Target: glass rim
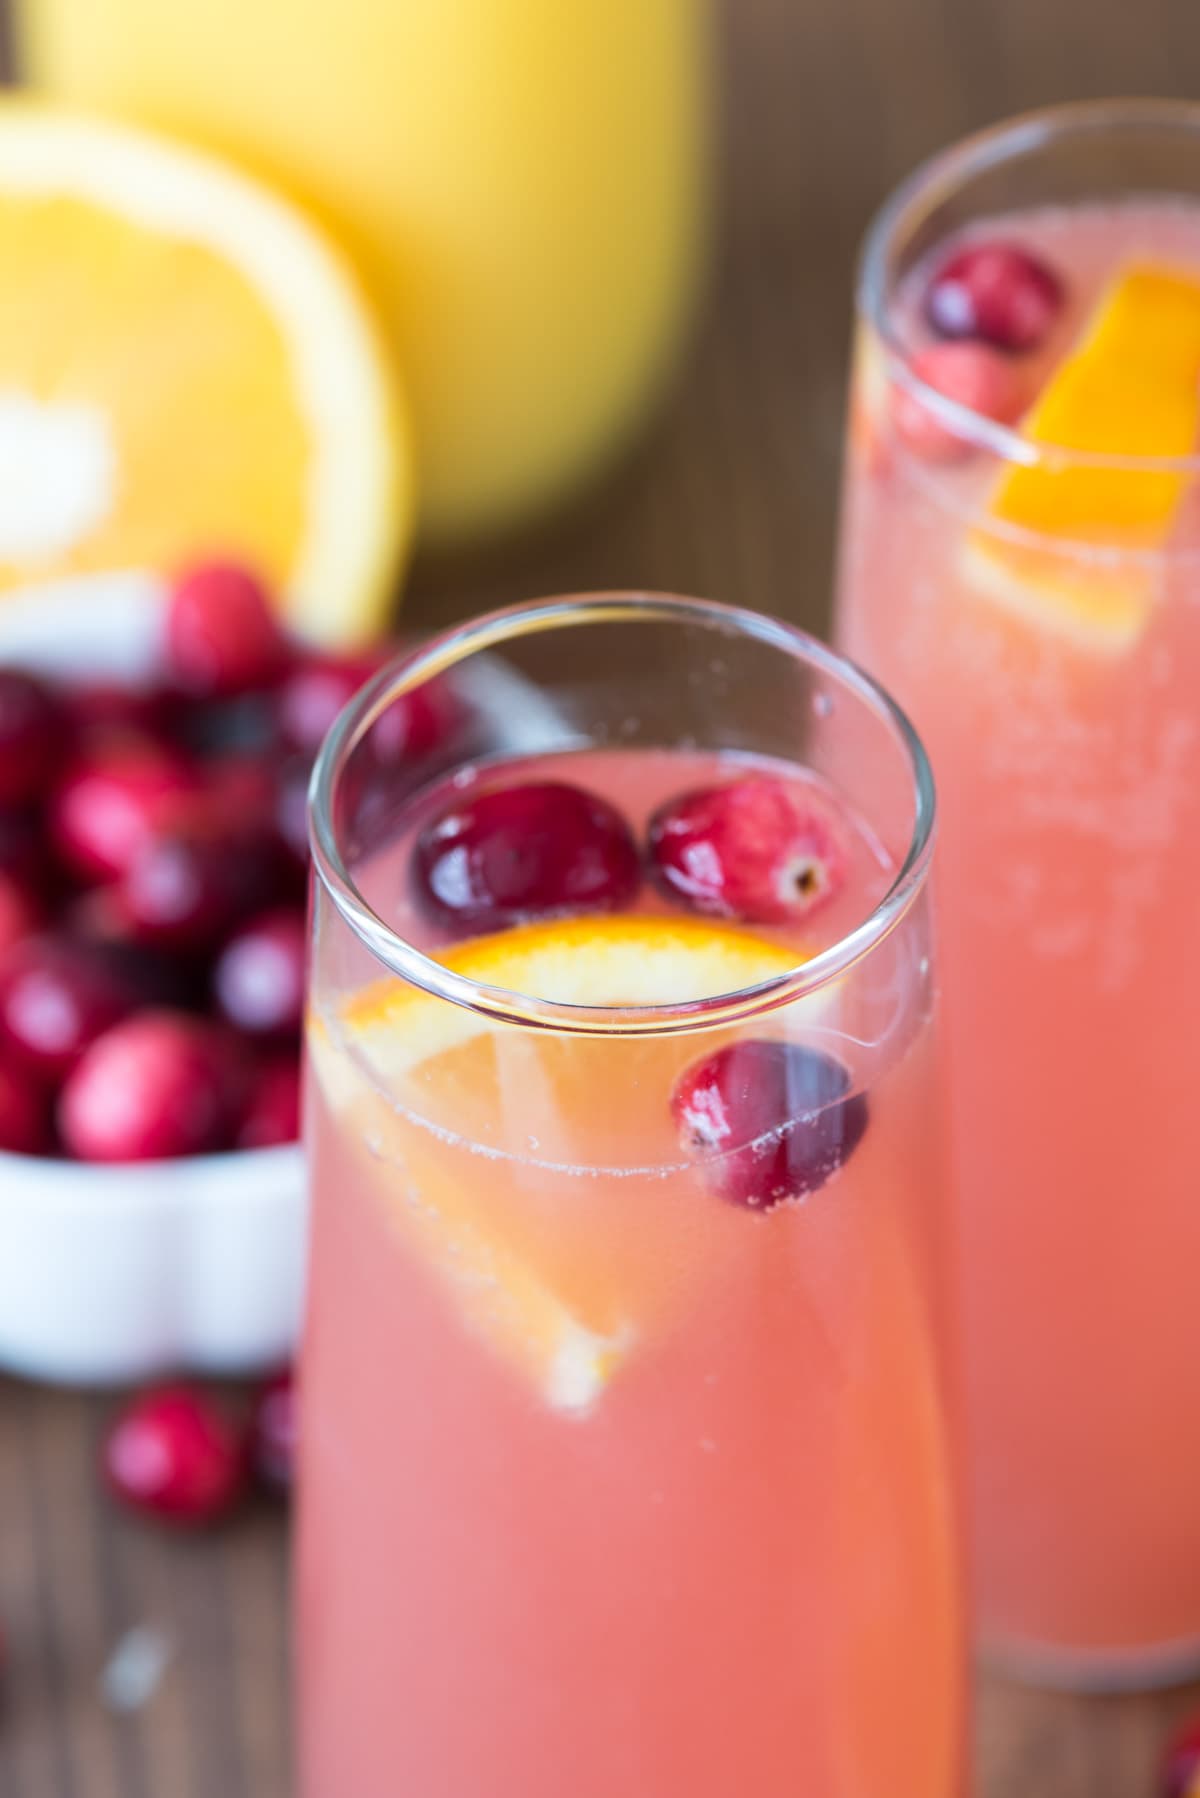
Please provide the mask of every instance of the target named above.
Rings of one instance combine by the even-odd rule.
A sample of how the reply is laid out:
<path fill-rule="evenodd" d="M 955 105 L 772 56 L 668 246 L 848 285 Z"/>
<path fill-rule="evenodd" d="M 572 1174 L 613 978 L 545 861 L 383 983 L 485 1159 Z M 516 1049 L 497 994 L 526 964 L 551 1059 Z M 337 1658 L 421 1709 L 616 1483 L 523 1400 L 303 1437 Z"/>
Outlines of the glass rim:
<path fill-rule="evenodd" d="M 891 934 L 925 885 L 937 821 L 935 787 L 926 751 L 906 714 L 872 677 L 806 632 L 764 614 L 717 602 L 656 593 L 616 591 L 573 595 L 518 603 L 454 626 L 390 661 L 348 704 L 330 729 L 315 764 L 309 790 L 309 831 L 314 870 L 342 918 L 375 959 L 399 977 L 429 993 L 500 1022 L 588 1035 L 651 1035 L 681 1033 L 738 1021 L 791 1003 L 841 976 Z M 704 999 L 666 1004 L 599 1007 L 560 1003 L 474 981 L 422 951 L 384 921 L 366 901 L 344 859 L 333 822 L 334 802 L 344 765 L 381 713 L 397 698 L 471 657 L 529 633 L 618 621 L 690 622 L 731 635 L 749 636 L 835 678 L 880 718 L 895 740 L 911 774 L 913 825 L 907 852 L 885 894 L 867 916 L 827 949 L 760 984 Z"/>
<path fill-rule="evenodd" d="M 1130 97 L 1066 102 L 1025 112 L 968 135 L 922 161 L 888 196 L 869 223 L 860 251 L 856 295 L 858 314 L 875 332 L 888 360 L 888 372 L 947 430 L 1010 463 L 1037 466 L 1194 475 L 1200 472 L 1200 449 L 1183 456 L 1153 456 L 1073 449 L 1066 445 L 1030 442 L 1016 427 L 1002 424 L 939 391 L 914 372 L 909 353 L 892 327 L 888 272 L 891 250 L 913 210 L 948 197 L 970 179 L 1018 156 L 1026 156 L 1064 136 L 1098 134 L 1106 130 L 1173 132 L 1200 140 L 1200 101 Z"/>

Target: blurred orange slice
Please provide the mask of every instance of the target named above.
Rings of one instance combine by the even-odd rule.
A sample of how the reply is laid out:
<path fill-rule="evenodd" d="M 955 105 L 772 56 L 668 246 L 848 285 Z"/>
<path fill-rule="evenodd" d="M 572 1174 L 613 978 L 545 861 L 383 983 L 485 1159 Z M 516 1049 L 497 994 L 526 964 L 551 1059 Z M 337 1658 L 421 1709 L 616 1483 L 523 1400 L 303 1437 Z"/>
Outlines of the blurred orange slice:
<path fill-rule="evenodd" d="M 14 99 L 0 103 L 0 594 L 119 571 L 163 573 L 196 556 L 231 556 L 256 568 L 280 593 L 293 629 L 327 643 L 352 646 L 383 624 L 409 540 L 414 501 L 407 411 L 368 306 L 341 252 L 296 208 L 226 164 L 149 134 Z"/>

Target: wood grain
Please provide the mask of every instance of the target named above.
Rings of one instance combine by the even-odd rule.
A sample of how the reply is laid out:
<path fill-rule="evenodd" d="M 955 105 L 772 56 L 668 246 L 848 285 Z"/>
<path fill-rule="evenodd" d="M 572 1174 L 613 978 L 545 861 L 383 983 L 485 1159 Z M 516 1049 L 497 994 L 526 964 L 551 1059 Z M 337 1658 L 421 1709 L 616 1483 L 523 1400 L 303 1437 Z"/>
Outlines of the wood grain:
<path fill-rule="evenodd" d="M 424 628 L 522 595 L 638 584 L 731 598 L 821 626 L 826 621 L 854 246 L 872 209 L 915 159 L 965 130 L 1040 102 L 1119 91 L 1185 93 L 1200 64 L 1200 9 L 1194 0 L 796 0 L 725 0 L 721 63 L 726 109 L 721 250 L 708 317 L 673 400 L 648 438 L 600 490 L 538 534 L 473 557 L 418 567 L 406 605 L 409 622 Z M 0 1605 L 10 1662 L 0 1734 L 0 1798 L 287 1798 L 286 1715 L 287 1617 L 284 1523 L 266 1507 L 210 1539 L 171 1539 L 119 1519 L 100 1495 L 92 1468 L 106 1401 L 0 1382 Z M 986 1684 L 980 1707 L 980 1789 L 986 1798 L 1130 1798 L 1147 1791 L 1162 1734 L 1195 1693 L 1102 1702 L 1025 1693 Z M 158 1694 L 135 1718 L 118 1718 L 100 1702 L 98 1676 L 116 1641 L 135 1623 L 163 1631 L 174 1654 Z"/>

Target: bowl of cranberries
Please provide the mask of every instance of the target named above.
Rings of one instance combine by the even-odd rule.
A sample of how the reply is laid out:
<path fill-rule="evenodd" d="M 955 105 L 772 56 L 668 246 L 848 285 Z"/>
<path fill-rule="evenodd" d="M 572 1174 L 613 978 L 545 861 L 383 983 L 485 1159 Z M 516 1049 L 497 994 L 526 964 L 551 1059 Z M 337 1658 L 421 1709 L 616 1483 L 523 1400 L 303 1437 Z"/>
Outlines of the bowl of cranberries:
<path fill-rule="evenodd" d="M 177 1366 L 236 1372 L 281 1363 L 292 1346 L 302 1292 L 304 1193 L 298 1127 L 307 866 L 305 796 L 310 765 L 329 723 L 379 658 L 338 659 L 302 649 L 283 634 L 264 589 L 245 569 L 215 563 L 190 569 L 165 591 L 132 581 L 87 601 L 0 607 L 0 1366 L 71 1383 L 121 1381 Z"/>

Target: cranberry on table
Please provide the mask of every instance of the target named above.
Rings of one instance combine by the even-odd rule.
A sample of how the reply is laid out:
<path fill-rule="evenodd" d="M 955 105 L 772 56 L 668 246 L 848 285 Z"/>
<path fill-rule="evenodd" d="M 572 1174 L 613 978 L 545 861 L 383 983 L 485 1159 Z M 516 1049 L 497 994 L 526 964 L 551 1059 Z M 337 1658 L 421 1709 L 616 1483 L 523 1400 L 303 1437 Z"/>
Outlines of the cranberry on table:
<path fill-rule="evenodd" d="M 212 562 L 189 569 L 174 584 L 166 614 L 166 643 L 169 672 L 183 691 L 203 698 L 224 698 L 261 689 L 280 679 L 289 664 L 291 652 L 265 586 L 251 570 L 233 563 Z"/>
<path fill-rule="evenodd" d="M 997 240 L 971 244 L 951 254 L 936 270 L 926 290 L 925 309 L 929 324 L 942 338 L 978 340 L 1009 352 L 1034 349 L 1044 340 L 1058 317 L 1065 296 L 1059 276 L 1041 259 L 1019 244 Z"/>
<path fill-rule="evenodd" d="M 45 684 L 34 676 L 16 669 L 0 667 L 0 806 L 22 805 L 47 789 L 62 749 L 64 729 L 59 705 Z"/>
<path fill-rule="evenodd" d="M 287 1368 L 263 1384 L 256 1398 L 251 1427 L 251 1459 L 254 1470 L 261 1482 L 271 1490 L 284 1494 L 290 1491 L 293 1481 L 298 1435 L 298 1398 L 293 1373 Z"/>
<path fill-rule="evenodd" d="M 100 1162 L 137 1162 L 214 1152 L 230 1147 L 243 1104 L 244 1069 L 235 1045 L 220 1027 L 184 1013 L 164 1009 L 143 1011 L 115 1026 L 92 1044 L 64 1085 L 58 1104 L 59 1132 L 68 1151 L 81 1160 Z"/>
<path fill-rule="evenodd" d="M 181 1384 L 152 1389 L 135 1398 L 116 1418 L 104 1443 L 102 1457 L 103 1472 L 110 1489 L 122 1502 L 136 1510 L 181 1525 L 202 1525 L 215 1522 L 233 1509 L 246 1488 L 248 1471 L 244 1434 L 215 1399 L 193 1387 Z"/>
<path fill-rule="evenodd" d="M 20 941 L 0 958 L 0 1045 L 8 1059 L 53 1083 L 68 1074 L 93 1042 L 132 1011 L 138 996 L 127 979 L 122 978 L 97 946 L 49 934 Z"/>
<path fill-rule="evenodd" d="M 213 990 L 219 1012 L 233 1026 L 251 1036 L 285 1037 L 298 1033 L 303 1015 L 307 937 L 304 915 L 297 910 L 277 909 L 249 920 L 229 939 L 216 961 L 213 973 Z"/>
<path fill-rule="evenodd" d="M 28 1155 L 45 1155 L 51 1153 L 53 1142 L 49 1102 L 44 1088 L 26 1072 L 0 1062 L 0 1151 Z"/>
<path fill-rule="evenodd" d="M 698 1161 L 709 1189 L 732 1204 L 762 1211 L 818 1191 L 855 1151 L 867 1128 L 868 1108 L 865 1096 L 851 1093 L 851 1075 L 838 1060 L 811 1048 L 777 1039 L 747 1039 L 733 1043 L 686 1069 L 675 1086 L 670 1105 L 682 1148 Z"/>
<path fill-rule="evenodd" d="M 149 840 L 133 859 L 119 886 L 120 900 L 133 933 L 145 942 L 189 952 L 211 947 L 237 921 L 271 901 L 279 891 L 283 871 L 280 854 L 272 833 L 262 828 L 220 827 L 207 817 Z"/>
<path fill-rule="evenodd" d="M 268 1148 L 293 1143 L 299 1139 L 301 1120 L 301 1076 L 298 1056 L 294 1053 L 274 1058 L 251 1074 L 248 1099 L 237 1129 L 234 1146 L 241 1150 Z"/>
<path fill-rule="evenodd" d="M 652 868 L 658 884 L 668 896 L 704 914 L 763 924 L 785 924 L 803 919 L 836 896 L 844 884 L 849 863 L 844 839 L 829 814 L 804 786 L 769 775 L 754 774 L 726 784 L 692 790 L 662 805 L 651 820 L 649 836 Z"/>
<path fill-rule="evenodd" d="M 197 802 L 202 787 L 194 766 L 172 748 L 149 739 L 121 739 L 97 750 L 67 772 L 52 798 L 50 821 L 55 847 L 64 865 L 79 880 L 106 880 L 123 875 L 138 853 L 173 820 L 184 816 Z"/>
<path fill-rule="evenodd" d="M 498 926 L 522 919 L 578 911 L 614 911 L 631 902 L 641 881 L 640 855 L 625 819 L 606 800 L 566 783 L 538 782 L 487 790 L 465 796 L 420 833 L 414 856 L 414 879 L 426 905 L 445 921 L 461 927 Z"/>
<path fill-rule="evenodd" d="M 960 342 L 929 346 L 912 356 L 909 367 L 920 382 L 977 416 L 1005 426 L 1014 425 L 1025 411 L 1029 397 L 1025 373 L 997 351 L 979 343 Z M 921 396 L 896 380 L 891 389 L 891 418 L 897 436 L 914 454 L 931 463 L 951 463 L 970 455 L 977 446 L 969 436 L 957 431 L 949 420 L 943 420 Z"/>

